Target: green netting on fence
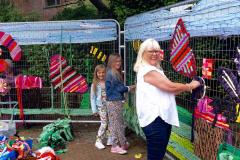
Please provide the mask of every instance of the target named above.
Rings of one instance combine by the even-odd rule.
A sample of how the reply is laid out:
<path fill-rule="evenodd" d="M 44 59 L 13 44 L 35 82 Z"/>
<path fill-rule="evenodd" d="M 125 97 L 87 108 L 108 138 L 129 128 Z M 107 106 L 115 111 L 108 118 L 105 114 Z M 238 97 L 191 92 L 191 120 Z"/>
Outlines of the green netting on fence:
<path fill-rule="evenodd" d="M 177 107 L 179 119 L 180 121 L 190 126 L 191 126 L 192 122 L 192 113 L 189 112 L 189 111 L 182 107 L 178 106 Z"/>
<path fill-rule="evenodd" d="M 144 133 L 143 132 L 140 126 L 139 125 L 138 118 L 136 112 L 136 110 L 134 106 L 130 106 L 128 105 L 130 104 L 126 103 L 125 102 L 123 115 L 126 122 L 129 128 L 133 130 L 136 134 L 144 138 L 145 139 Z"/>
<path fill-rule="evenodd" d="M 166 149 L 170 152 L 175 156 L 181 160 L 201 160 L 196 156 L 194 155 L 193 150 L 193 144 L 190 142 L 191 141 L 180 136 L 173 132 L 171 134 L 170 140 L 168 144 L 169 147 Z"/>
<path fill-rule="evenodd" d="M 182 137 L 186 138 L 190 140 L 191 138 L 191 126 L 187 125 L 184 123 L 180 121 L 180 127 L 174 127 L 173 125 L 172 129 L 172 133 L 173 132 L 177 134 Z"/>

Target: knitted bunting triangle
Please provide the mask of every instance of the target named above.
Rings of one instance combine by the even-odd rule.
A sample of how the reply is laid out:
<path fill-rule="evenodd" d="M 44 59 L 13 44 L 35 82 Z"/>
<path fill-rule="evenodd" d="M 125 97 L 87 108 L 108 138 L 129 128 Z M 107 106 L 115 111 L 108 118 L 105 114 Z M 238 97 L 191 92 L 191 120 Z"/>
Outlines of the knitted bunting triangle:
<path fill-rule="evenodd" d="M 141 40 L 134 40 L 132 43 L 133 48 L 136 53 L 138 53 L 141 43 L 142 43 Z"/>
<path fill-rule="evenodd" d="M 72 67 L 67 65 L 67 62 L 64 57 L 58 54 L 51 56 L 50 67 L 50 76 L 51 82 L 54 87 L 54 89 L 59 89 L 60 92 L 72 92 L 85 93 L 88 89 L 88 85 L 86 79 L 82 75 L 78 74 L 77 73 Z"/>
<path fill-rule="evenodd" d="M 8 49 L 10 53 L 10 55 L 13 60 L 14 61 L 18 61 L 20 60 L 22 55 L 22 51 L 20 47 L 16 41 L 12 38 L 12 36 L 4 32 L 1 32 L 0 30 L 0 45 L 4 46 L 4 47 L 8 48 Z"/>
<path fill-rule="evenodd" d="M 238 71 L 238 76 L 240 76 L 240 46 L 239 44 L 236 50 L 236 53 L 234 61 L 236 65 L 237 73 Z"/>
<path fill-rule="evenodd" d="M 170 62 L 171 62 L 174 69 L 175 70 L 181 74 L 188 77 L 192 77 L 196 75 L 196 62 L 194 56 L 190 47 L 189 46 L 189 41 L 190 35 L 187 31 L 181 18 L 177 22 L 174 33 L 170 42 L 170 51 L 171 49 L 170 58 Z"/>
<path fill-rule="evenodd" d="M 90 53 L 91 54 L 99 60 L 103 62 L 105 62 L 107 58 L 107 55 L 105 54 L 96 47 L 95 46 L 91 46 Z"/>

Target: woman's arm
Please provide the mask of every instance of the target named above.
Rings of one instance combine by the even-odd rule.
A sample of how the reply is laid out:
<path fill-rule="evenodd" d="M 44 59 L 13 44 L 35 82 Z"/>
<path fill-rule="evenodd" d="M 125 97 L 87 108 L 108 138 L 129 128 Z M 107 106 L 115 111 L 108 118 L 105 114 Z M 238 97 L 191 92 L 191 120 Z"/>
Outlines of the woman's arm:
<path fill-rule="evenodd" d="M 124 83 L 119 80 L 116 80 L 116 90 L 121 93 L 124 93 L 129 91 L 129 88 L 128 87 L 124 85 Z"/>
<path fill-rule="evenodd" d="M 151 71 L 144 75 L 144 81 L 162 90 L 173 93 L 174 94 L 178 94 L 185 91 L 190 91 L 191 93 L 191 90 L 199 86 L 199 82 L 197 82 L 197 81 L 186 84 L 178 83 L 173 82 L 161 75 L 159 72 L 155 71 Z"/>

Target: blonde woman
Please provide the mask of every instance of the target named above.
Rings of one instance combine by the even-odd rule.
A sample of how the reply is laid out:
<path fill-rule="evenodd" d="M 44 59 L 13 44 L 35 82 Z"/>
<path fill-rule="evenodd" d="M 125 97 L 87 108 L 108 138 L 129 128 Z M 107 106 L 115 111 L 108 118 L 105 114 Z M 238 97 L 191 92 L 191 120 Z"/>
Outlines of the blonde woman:
<path fill-rule="evenodd" d="M 148 160 L 160 160 L 164 157 L 171 132 L 172 125 L 179 126 L 178 114 L 176 109 L 175 94 L 188 91 L 189 92 L 193 89 L 197 88 L 200 84 L 196 81 L 186 84 L 172 82 L 166 77 L 163 71 L 160 66 L 160 64 L 164 57 L 163 51 L 157 41 L 153 39 L 146 39 L 140 46 L 136 62 L 134 66 L 134 71 L 137 72 L 136 102 L 137 113 L 140 125 L 141 126 L 146 137 L 147 144 Z"/>

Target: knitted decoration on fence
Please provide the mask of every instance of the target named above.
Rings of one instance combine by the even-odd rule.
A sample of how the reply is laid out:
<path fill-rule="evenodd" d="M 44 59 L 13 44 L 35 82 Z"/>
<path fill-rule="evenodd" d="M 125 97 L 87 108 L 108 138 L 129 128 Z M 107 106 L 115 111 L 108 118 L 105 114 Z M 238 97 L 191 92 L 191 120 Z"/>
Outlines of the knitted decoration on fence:
<path fill-rule="evenodd" d="M 200 86 L 192 90 L 192 97 L 195 99 L 201 99 L 205 96 L 206 90 L 206 86 L 205 81 L 202 77 L 196 76 L 194 76 L 193 79 L 194 80 L 198 81 L 200 84 Z"/>
<path fill-rule="evenodd" d="M 7 62 L 3 59 L 0 59 L 0 73 L 5 72 L 8 68 L 9 67 Z"/>
<path fill-rule="evenodd" d="M 213 100 L 210 98 L 206 96 L 205 97 L 199 100 L 197 104 L 197 108 L 199 111 L 200 112 L 207 113 L 208 112 L 212 112 L 213 108 L 211 105 L 208 104 L 211 103 Z"/>
<path fill-rule="evenodd" d="M 141 40 L 134 40 L 132 43 L 133 48 L 136 53 L 138 53 L 141 43 L 142 43 Z"/>
<path fill-rule="evenodd" d="M 81 74 L 77 74 L 77 71 L 72 68 L 72 67 L 67 65 L 67 63 L 66 59 L 62 56 L 58 54 L 51 56 L 50 67 L 50 76 L 51 82 L 54 87 L 54 89 L 59 89 L 60 92 L 70 92 L 70 93 L 74 92 L 83 93 L 87 92 L 88 88 L 88 85 L 86 79 Z"/>
<path fill-rule="evenodd" d="M 40 88 L 42 88 L 42 81 L 40 77 L 32 76 L 20 75 L 15 78 L 15 85 L 17 89 L 17 94 L 19 109 L 20 115 L 20 119 L 24 120 L 24 114 L 22 100 L 22 89 Z"/>
<path fill-rule="evenodd" d="M 239 123 L 240 123 L 240 105 L 238 103 L 236 106 L 236 116 L 237 114 L 236 118 L 236 122 Z"/>
<path fill-rule="evenodd" d="M 90 54 L 91 54 L 99 60 L 103 62 L 105 62 L 107 58 L 107 55 L 105 54 L 96 47 L 95 46 L 91 46 Z"/>
<path fill-rule="evenodd" d="M 238 109 L 236 103 L 232 101 L 230 97 L 226 96 L 228 97 L 221 98 L 223 97 L 219 98 L 216 98 L 209 104 L 213 106 L 213 113 L 218 114 L 222 114 L 225 118 L 226 116 L 226 122 L 229 123 L 236 122 L 239 112 L 237 109 Z M 215 116 L 215 120 L 216 122 L 216 118 Z"/>
<path fill-rule="evenodd" d="M 22 51 L 20 47 L 16 41 L 12 38 L 12 36 L 4 32 L 1 32 L 0 30 L 0 45 L 4 46 L 4 47 L 8 48 L 8 49 L 10 53 L 10 55 L 13 60 L 14 61 L 18 61 L 20 60 L 22 55 Z"/>
<path fill-rule="evenodd" d="M 236 55 L 234 61 L 235 62 L 238 73 L 238 76 L 240 76 L 240 44 L 237 48 Z"/>
<path fill-rule="evenodd" d="M 10 88 L 7 81 L 4 79 L 0 78 L 0 95 L 4 95 L 3 96 L 7 94 L 10 90 Z"/>
<path fill-rule="evenodd" d="M 228 94 L 236 103 L 240 103 L 240 84 L 238 82 L 237 77 L 233 74 L 231 70 L 226 68 L 220 67 L 218 70 L 218 80 L 223 87 L 224 89 Z"/>
<path fill-rule="evenodd" d="M 170 51 L 171 49 L 170 58 L 170 62 L 172 63 L 174 70 L 175 70 L 181 74 L 188 77 L 192 77 L 196 75 L 196 63 L 194 55 L 192 52 L 192 50 L 189 46 L 189 41 L 190 35 L 187 31 L 181 18 L 177 22 L 174 33 L 170 42 Z"/>
<path fill-rule="evenodd" d="M 205 97 L 199 100 L 197 106 L 196 110 L 195 111 L 195 115 L 193 115 L 197 118 L 200 118 L 204 119 L 208 122 L 212 123 L 212 127 L 217 126 L 221 128 L 228 129 L 229 125 L 227 124 L 227 120 L 223 113 L 224 110 L 222 110 L 223 106 L 219 106 L 213 105 L 212 107 L 213 100 L 206 96 Z"/>
<path fill-rule="evenodd" d="M 214 121 L 215 115 L 207 113 L 203 113 L 198 111 L 197 108 L 196 108 L 194 112 L 194 118 L 200 118 L 205 120 L 209 123 L 213 123 Z M 218 119 L 214 125 L 215 126 L 220 127 L 218 128 L 222 128 L 226 130 L 229 130 L 229 126 L 226 122 L 226 120 L 219 118 L 221 119 Z"/>
<path fill-rule="evenodd" d="M 202 73 L 202 78 L 211 79 L 212 79 L 212 75 L 213 67 L 214 60 L 212 59 L 203 58 Z"/>

